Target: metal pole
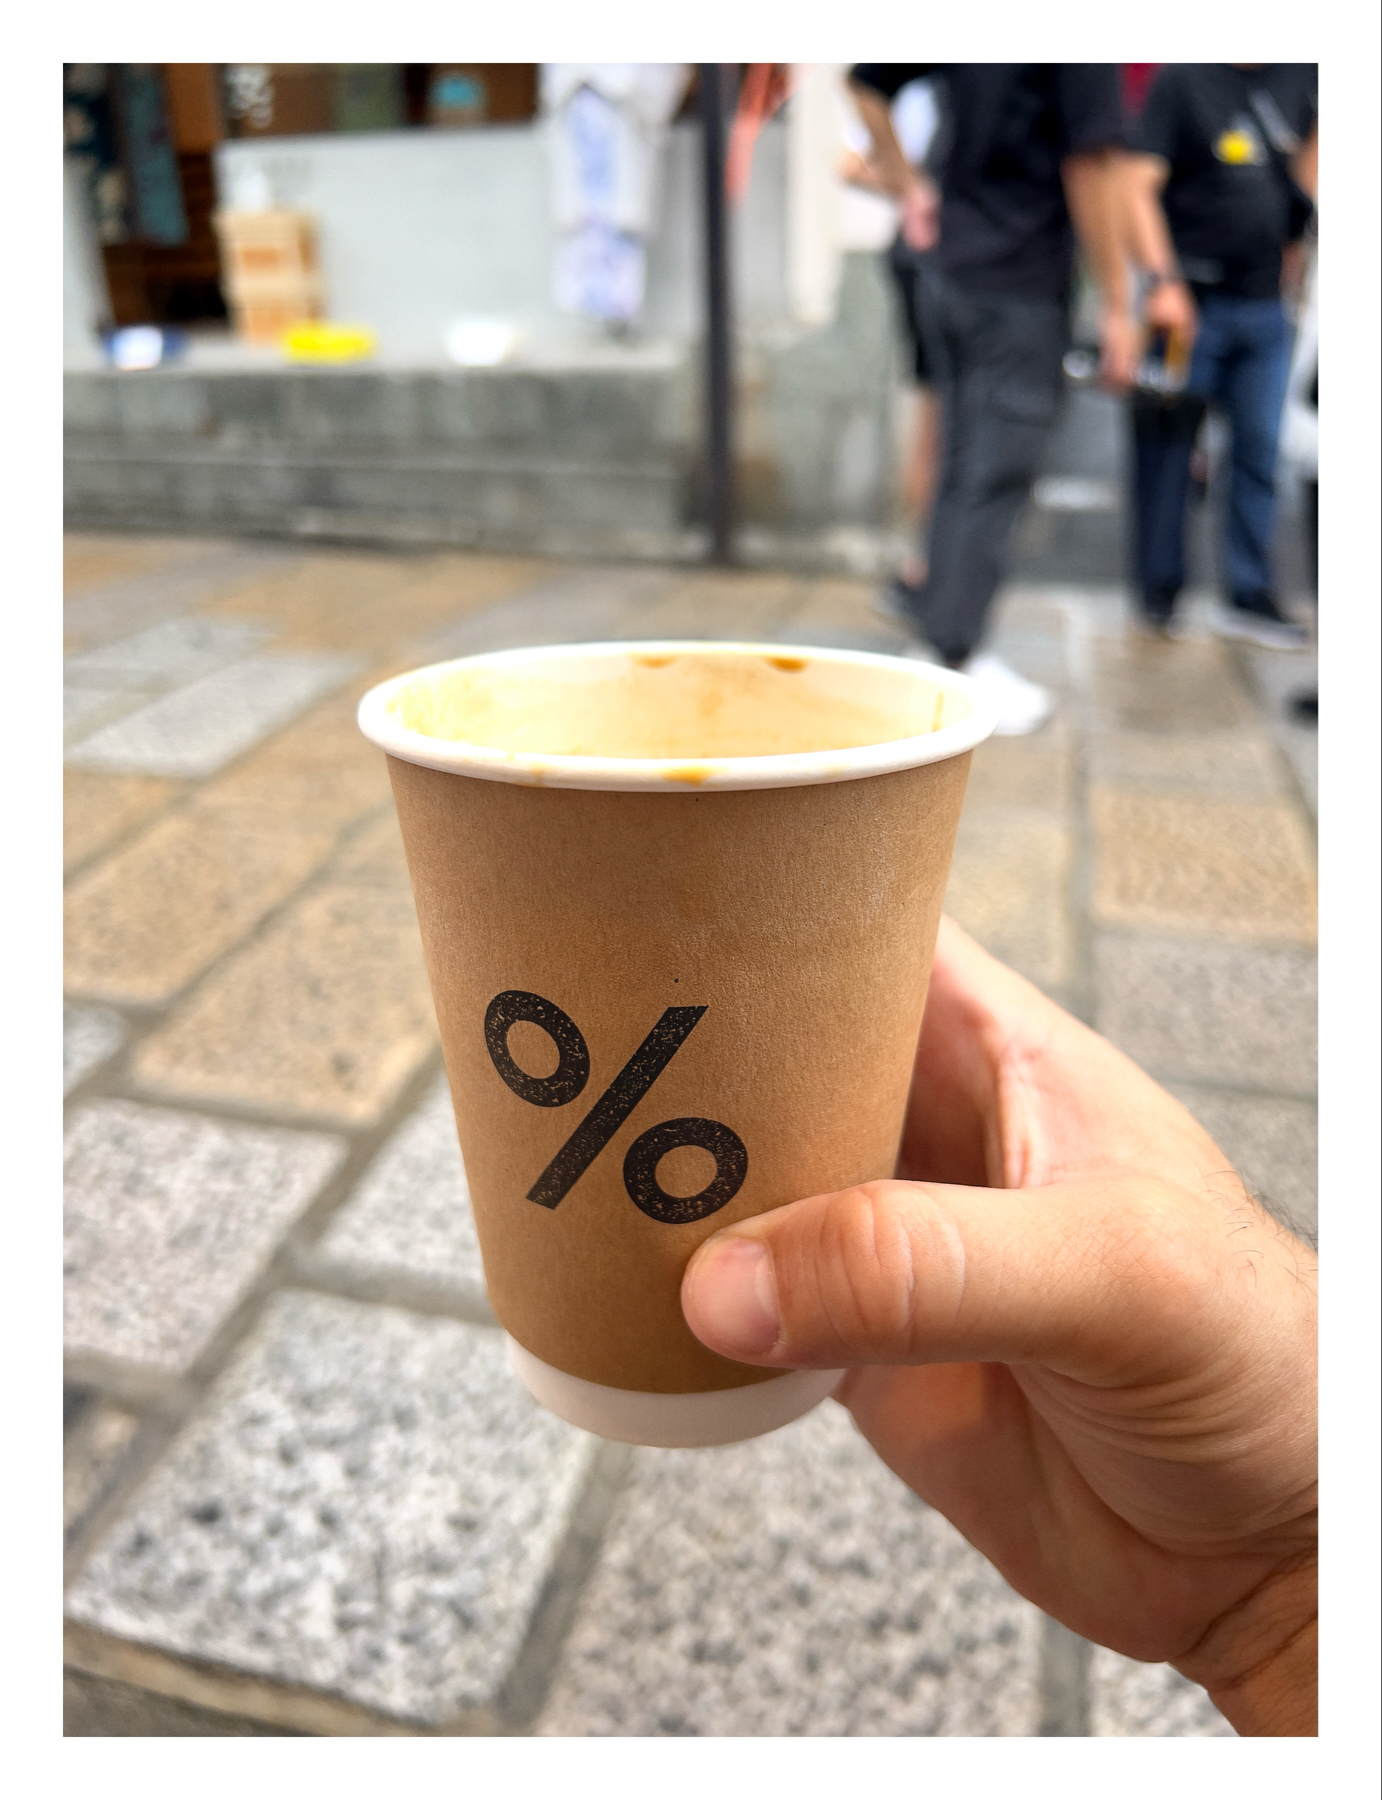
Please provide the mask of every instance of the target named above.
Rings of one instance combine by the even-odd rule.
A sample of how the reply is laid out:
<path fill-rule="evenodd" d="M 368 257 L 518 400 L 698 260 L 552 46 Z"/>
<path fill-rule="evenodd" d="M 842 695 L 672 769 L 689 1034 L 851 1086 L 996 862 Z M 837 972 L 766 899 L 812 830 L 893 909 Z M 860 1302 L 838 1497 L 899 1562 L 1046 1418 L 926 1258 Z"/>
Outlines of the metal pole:
<path fill-rule="evenodd" d="M 724 565 L 733 562 L 733 514 L 731 335 L 725 196 L 725 114 L 722 64 L 698 65 L 703 147 L 706 294 L 706 367 L 707 465 L 712 563 Z"/>

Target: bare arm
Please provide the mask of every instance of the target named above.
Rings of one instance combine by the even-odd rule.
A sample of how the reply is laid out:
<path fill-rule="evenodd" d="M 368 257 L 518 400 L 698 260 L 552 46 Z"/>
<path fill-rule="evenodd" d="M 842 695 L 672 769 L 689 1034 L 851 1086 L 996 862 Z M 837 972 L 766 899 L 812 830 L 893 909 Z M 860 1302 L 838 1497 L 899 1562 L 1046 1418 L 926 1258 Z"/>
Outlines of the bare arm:
<path fill-rule="evenodd" d="M 1068 156 L 1060 166 L 1067 204 L 1075 232 L 1101 293 L 1101 374 L 1104 384 L 1115 389 L 1126 387 L 1134 377 L 1139 346 L 1131 312 L 1120 179 L 1125 158 L 1123 151 L 1107 149 Z"/>
<path fill-rule="evenodd" d="M 907 161 L 896 136 L 887 100 L 873 89 L 851 81 L 849 89 L 872 141 L 871 163 L 886 191 L 901 200 L 918 178 Z"/>
<path fill-rule="evenodd" d="M 1318 177 L 1318 128 L 1316 124 L 1296 155 L 1292 172 L 1298 184 L 1312 200 L 1317 199 Z"/>
<path fill-rule="evenodd" d="M 881 187 L 901 203 L 901 226 L 904 240 L 916 250 L 927 250 L 937 242 L 939 231 L 939 196 L 933 182 L 921 176 L 909 165 L 897 139 L 887 101 L 876 90 L 851 81 L 849 89 L 872 141 L 871 165 Z"/>
<path fill-rule="evenodd" d="M 1193 339 L 1197 321 L 1193 296 L 1180 276 L 1178 261 L 1160 198 L 1170 172 L 1166 159 L 1153 155 L 1131 155 L 1124 160 L 1121 183 L 1121 212 L 1125 244 L 1134 264 L 1156 279 L 1145 300 L 1146 323 L 1154 329 L 1173 331 L 1189 341 Z"/>

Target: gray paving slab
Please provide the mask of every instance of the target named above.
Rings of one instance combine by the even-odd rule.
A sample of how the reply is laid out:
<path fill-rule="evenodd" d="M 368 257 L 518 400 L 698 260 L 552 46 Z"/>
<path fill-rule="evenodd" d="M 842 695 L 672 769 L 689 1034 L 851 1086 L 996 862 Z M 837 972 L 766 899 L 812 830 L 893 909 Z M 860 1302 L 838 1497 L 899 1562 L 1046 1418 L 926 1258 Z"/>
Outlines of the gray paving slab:
<path fill-rule="evenodd" d="M 1031 1735 L 1037 1729 L 1039 1616 L 940 1515 L 923 1505 L 876 1459 L 843 1410 L 829 1401 L 798 1424 L 748 1444 L 710 1451 L 639 1452 L 570 1634 L 537 1734 L 553 1736 Z"/>
<path fill-rule="evenodd" d="M 1238 1735 L 1210 1700 L 1204 1689 L 1177 1673 L 1170 1665 L 1141 1663 L 1095 1645 L 1090 1662 L 1090 1735 L 1098 1737 L 1234 1737 Z"/>
<path fill-rule="evenodd" d="M 80 1081 L 107 1060 L 121 1047 L 127 1034 L 124 1021 L 113 1009 L 100 1006 L 77 1006 L 65 1003 L 63 1010 L 63 1090 L 65 1095 Z"/>
<path fill-rule="evenodd" d="M 123 1682 L 105 1679 L 78 1670 L 65 1668 L 63 1676 L 63 1737 L 247 1737 L 308 1735 L 188 1704 Z"/>
<path fill-rule="evenodd" d="M 362 666 L 362 658 L 337 652 L 287 653 L 263 652 L 215 671 L 164 695 L 86 739 L 67 753 L 67 762 L 82 768 L 188 778 L 210 775 L 335 688 Z"/>
<path fill-rule="evenodd" d="M 1274 1216 L 1314 1244 L 1318 1235 L 1318 1113 L 1313 1101 L 1236 1093 L 1172 1083 L 1171 1090 L 1205 1127 Z"/>
<path fill-rule="evenodd" d="M 71 1356 L 99 1356 L 173 1377 L 185 1373 L 270 1259 L 280 1238 L 339 1166 L 345 1154 L 341 1140 L 322 1134 L 250 1125 L 104 1098 L 79 1108 L 69 1125 L 64 1148 L 65 1214 L 65 1347 Z"/>
<path fill-rule="evenodd" d="M 1096 939 L 1097 1028 L 1158 1078 L 1220 1084 L 1236 1088 L 1308 1096 L 1315 1091 L 1317 1075 L 1317 978 L 1314 951 L 1181 939 L 1106 934 Z"/>
<path fill-rule="evenodd" d="M 275 634 L 272 625 L 240 620 L 207 619 L 187 616 L 160 622 L 141 631 L 67 658 L 64 665 L 65 680 L 88 686 L 141 691 L 161 689 L 182 684 L 250 654 Z"/>
<path fill-rule="evenodd" d="M 495 1701 L 521 1644 L 597 1444 L 536 1407 L 509 1373 L 498 1331 L 322 1295 L 286 1292 L 275 1297 L 195 1418 L 103 1542 L 67 1597 L 68 1616 L 127 1640 L 315 1689 L 428 1728 Z"/>
<path fill-rule="evenodd" d="M 1264 731 L 1244 731 L 1172 736 L 1148 732 L 1091 732 L 1087 749 L 1089 775 L 1094 781 L 1249 798 L 1271 798 L 1283 793 L 1283 777 L 1270 738 Z"/>
<path fill-rule="evenodd" d="M 140 1421 L 135 1414 L 98 1398 L 85 1410 L 64 1442 L 63 1469 L 63 1512 L 65 1532 L 71 1534 L 87 1518 L 104 1495 L 138 1431 Z"/>
<path fill-rule="evenodd" d="M 139 705 L 141 696 L 116 687 L 90 686 L 63 680 L 63 726 L 65 746 L 70 745 L 104 725 L 114 721 Z"/>
<path fill-rule="evenodd" d="M 485 1303 L 485 1281 L 469 1193 L 458 1143 L 449 1089 L 444 1073 L 438 1076 L 418 1110 L 389 1138 L 315 1247 L 313 1259 L 357 1277 L 400 1276 L 454 1290 L 475 1305 Z"/>
<path fill-rule="evenodd" d="M 594 641 L 626 636 L 639 611 L 655 603 L 679 578 L 677 571 L 633 565 L 592 565 L 560 574 L 511 599 L 443 628 L 414 646 L 420 656 L 433 660 L 537 644 Z"/>
<path fill-rule="evenodd" d="M 190 558 L 85 590 L 64 605 L 64 632 L 84 648 L 128 635 L 148 625 L 177 616 L 221 593 L 301 559 L 302 552 L 249 543 L 202 544 Z"/>
<path fill-rule="evenodd" d="M 1318 729 L 1295 720 L 1290 710 L 1290 702 L 1300 692 L 1318 689 L 1318 657 L 1314 651 L 1284 653 L 1246 647 L 1243 653 L 1253 686 L 1262 702 L 1272 734 L 1292 767 L 1311 813 L 1318 813 Z"/>

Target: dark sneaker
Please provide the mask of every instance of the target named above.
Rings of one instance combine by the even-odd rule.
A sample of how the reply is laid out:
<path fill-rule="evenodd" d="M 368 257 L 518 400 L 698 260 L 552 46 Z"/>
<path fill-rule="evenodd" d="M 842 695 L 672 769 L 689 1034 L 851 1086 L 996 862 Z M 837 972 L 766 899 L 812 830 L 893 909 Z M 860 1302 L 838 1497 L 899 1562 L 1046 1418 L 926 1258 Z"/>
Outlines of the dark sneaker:
<path fill-rule="evenodd" d="M 1140 597 L 1137 612 L 1137 623 L 1146 635 L 1156 637 L 1171 637 L 1178 589 L 1151 588 L 1144 591 Z"/>
<path fill-rule="evenodd" d="M 1291 697 L 1288 704 L 1289 713 L 1294 720 L 1303 725 L 1318 726 L 1318 690 L 1314 689 L 1300 692 Z"/>
<path fill-rule="evenodd" d="M 908 583 L 900 575 L 894 577 L 875 599 L 875 609 L 891 621 L 902 626 L 913 635 L 921 633 L 923 586 Z"/>
<path fill-rule="evenodd" d="M 1271 595 L 1263 594 L 1235 595 L 1229 604 L 1220 608 L 1213 627 L 1220 637 L 1236 639 L 1275 649 L 1298 649 L 1308 646 L 1309 635 L 1305 627 L 1284 615 Z"/>

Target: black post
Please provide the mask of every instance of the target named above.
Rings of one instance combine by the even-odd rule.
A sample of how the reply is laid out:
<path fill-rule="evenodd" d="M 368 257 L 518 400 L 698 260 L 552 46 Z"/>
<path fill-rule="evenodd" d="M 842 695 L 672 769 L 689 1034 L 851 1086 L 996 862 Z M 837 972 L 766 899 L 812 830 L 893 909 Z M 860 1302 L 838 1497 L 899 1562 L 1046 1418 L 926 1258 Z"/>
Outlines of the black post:
<path fill-rule="evenodd" d="M 707 469 L 711 535 L 711 562 L 724 565 L 733 562 L 733 497 L 731 387 L 731 337 L 725 197 L 725 114 L 722 64 L 698 65 L 703 145 L 706 289 Z"/>

